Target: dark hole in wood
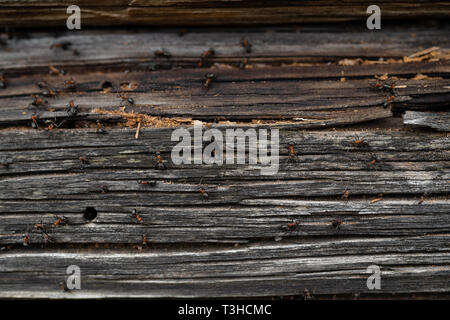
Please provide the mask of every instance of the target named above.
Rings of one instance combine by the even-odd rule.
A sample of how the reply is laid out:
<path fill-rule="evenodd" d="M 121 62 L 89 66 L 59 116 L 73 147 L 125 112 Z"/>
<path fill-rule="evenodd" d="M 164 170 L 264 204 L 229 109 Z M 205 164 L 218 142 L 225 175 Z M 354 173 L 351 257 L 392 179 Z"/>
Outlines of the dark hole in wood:
<path fill-rule="evenodd" d="M 96 218 L 97 216 L 97 210 L 93 207 L 86 207 L 86 209 L 84 211 L 84 218 L 87 220 L 92 220 Z"/>
<path fill-rule="evenodd" d="M 109 81 L 104 81 L 102 84 L 102 89 L 111 88 L 112 88 L 112 83 Z"/>

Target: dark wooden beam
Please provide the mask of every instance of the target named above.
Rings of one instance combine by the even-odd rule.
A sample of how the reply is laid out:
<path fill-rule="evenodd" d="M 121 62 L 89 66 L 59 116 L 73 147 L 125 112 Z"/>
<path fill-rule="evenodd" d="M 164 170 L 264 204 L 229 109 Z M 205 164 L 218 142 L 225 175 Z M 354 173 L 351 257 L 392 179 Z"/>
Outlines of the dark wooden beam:
<path fill-rule="evenodd" d="M 188 1 L 184 0 L 170 1 L 104 1 L 96 2 L 94 6 L 91 1 L 75 1 L 81 7 L 82 25 L 87 26 L 139 25 L 156 26 L 175 25 L 179 26 L 277 24 L 321 22 L 361 21 L 363 27 L 368 16 L 366 12 L 368 5 L 366 1 L 339 2 L 331 1 L 257 1 L 241 0 L 237 1 L 223 0 L 211 2 L 205 1 Z M 66 9 L 74 1 L 20 1 L 1 1 L 0 6 L 0 20 L 2 26 L 58 26 L 65 28 L 67 16 Z M 397 1 L 378 1 L 384 20 L 397 19 L 410 19 L 437 18 L 444 19 L 449 17 L 449 9 L 447 4 L 441 1 L 416 1 L 415 3 L 399 0 Z"/>

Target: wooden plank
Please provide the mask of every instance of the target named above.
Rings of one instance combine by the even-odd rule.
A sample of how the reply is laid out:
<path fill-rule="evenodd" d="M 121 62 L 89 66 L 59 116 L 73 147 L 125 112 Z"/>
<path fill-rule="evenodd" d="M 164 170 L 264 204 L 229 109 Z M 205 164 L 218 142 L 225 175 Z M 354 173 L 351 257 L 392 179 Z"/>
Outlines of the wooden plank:
<path fill-rule="evenodd" d="M 424 112 L 406 111 L 403 117 L 404 124 L 412 126 L 427 127 L 435 129 L 439 131 L 450 131 L 450 116 L 448 112 Z"/>
<path fill-rule="evenodd" d="M 0 256 L 0 294 L 1 298 L 34 297 L 69 298 L 138 297 L 257 297 L 283 295 L 302 295 L 306 287 L 313 295 L 330 294 L 374 293 L 367 290 L 366 281 L 368 277 L 367 267 L 375 264 L 381 267 L 381 289 L 378 294 L 425 292 L 449 292 L 448 280 L 449 271 L 448 234 L 411 237 L 371 237 L 363 240 L 345 239 L 320 239 L 297 242 L 267 243 L 256 243 L 232 248 L 174 249 L 143 248 L 142 252 L 132 252 L 122 249 L 102 249 L 86 251 L 73 249 L 57 250 L 24 249 L 17 251 L 3 252 Z M 81 269 L 81 290 L 63 292 L 57 283 L 66 279 L 66 268 L 70 265 L 78 265 Z"/>
<path fill-rule="evenodd" d="M 112 242 L 135 243 L 146 233 L 150 242 L 244 242 L 265 237 L 271 239 L 280 236 L 321 236 L 337 234 L 360 236 L 369 234 L 406 235 L 443 232 L 448 229 L 448 199 L 441 203 L 434 209 L 419 204 L 418 197 L 424 193 L 442 195 L 449 194 L 450 148 L 448 138 L 441 134 L 369 131 L 303 132 L 282 130 L 280 136 L 280 165 L 278 173 L 272 176 L 261 176 L 259 167 L 243 165 L 186 165 L 178 166 L 171 163 L 169 150 L 177 143 L 170 141 L 172 129 L 149 129 L 143 128 L 137 141 L 134 137 L 134 130 L 110 129 L 106 135 L 100 135 L 91 130 L 35 131 L 0 131 L 3 143 L 0 147 L 5 165 L 0 170 L 2 191 L 0 205 L 2 231 L 0 239 L 3 243 L 21 243 L 28 228 L 39 222 L 51 225 L 59 214 L 71 219 L 73 225 L 52 230 L 51 235 L 59 243 Z M 305 217 L 305 225 L 294 231 L 282 229 L 292 220 L 309 212 L 310 202 L 300 203 L 293 210 L 291 202 L 286 201 L 287 209 L 282 209 L 283 200 L 310 197 L 341 197 L 346 190 L 355 201 L 320 202 L 315 205 L 323 210 L 317 216 Z M 385 212 L 384 205 L 399 206 L 400 215 L 352 217 L 356 213 L 366 212 L 377 214 Z M 338 233 L 330 225 L 335 218 L 332 207 L 343 215 L 344 225 Z M 99 214 L 95 223 L 89 223 L 82 216 L 88 206 L 94 207 Z M 167 170 L 156 170 L 157 159 L 154 153 L 161 150 Z M 133 209 L 137 209 L 147 225 L 140 225 L 130 216 Z M 398 200 L 388 201 L 398 195 L 417 198 L 406 203 Z M 32 242 L 42 243 L 44 239 L 39 232 L 30 235 Z M 289 143 L 294 144 L 297 155 L 294 160 L 289 157 Z M 199 190 L 199 182 L 210 196 L 205 200 Z M 367 143 L 362 147 L 354 143 L 356 135 Z M 387 197 L 383 201 L 371 203 L 380 193 Z M 278 196 L 278 204 L 260 202 Z M 141 185 L 140 180 L 155 181 L 154 185 Z M 90 163 L 81 164 L 79 157 L 86 157 Z M 269 204 L 271 208 L 258 208 Z"/>
<path fill-rule="evenodd" d="M 3 40 L 0 69 L 7 74 L 13 72 L 28 75 L 36 71 L 47 72 L 49 64 L 69 72 L 76 70 L 103 70 L 107 68 L 126 70 L 136 68 L 143 70 L 189 66 L 197 68 L 202 53 L 210 48 L 214 49 L 214 55 L 204 61 L 205 68 L 215 62 L 222 63 L 231 63 L 236 66 L 247 58 L 246 64 L 250 66 L 265 63 L 277 65 L 296 62 L 337 62 L 346 58 L 356 58 L 373 60 L 384 59 L 384 64 L 393 58 L 400 59 L 432 46 L 440 48 L 431 56 L 423 58 L 436 60 L 447 56 L 450 49 L 449 25 L 440 27 L 386 27 L 376 32 L 356 32 L 352 29 L 344 26 L 304 26 L 299 33 L 294 27 L 277 28 L 273 27 L 241 29 L 231 28 L 222 28 L 209 30 L 194 29 L 180 38 L 178 29 L 166 29 L 153 31 L 137 29 L 126 30 L 118 29 L 82 30 L 82 32 L 62 31 L 56 34 L 47 32 L 19 33 L 12 33 Z M 251 52 L 247 52 L 240 42 L 244 37 L 251 45 Z M 171 57 L 154 56 L 155 51 L 164 49 Z M 59 48 L 51 49 L 53 44 L 68 43 L 66 50 Z M 351 61 L 342 61 L 341 64 L 353 63 Z M 353 61 L 354 65 L 362 61 Z M 380 70 L 379 74 L 386 72 Z M 382 62 L 379 67 L 384 67 Z"/>
<path fill-rule="evenodd" d="M 121 111 L 125 105 L 127 111 L 158 117 L 183 117 L 213 122 L 219 119 L 231 121 L 274 120 L 289 120 L 295 123 L 294 127 L 311 128 L 320 128 L 384 118 L 392 116 L 388 107 L 391 103 L 394 109 L 427 108 L 447 106 L 450 92 L 450 83 L 448 79 L 396 80 L 395 84 L 397 96 L 392 98 L 392 93 L 373 87 L 378 83 L 371 72 L 376 72 L 377 68 L 367 68 L 363 66 L 346 67 L 346 75 L 360 77 L 365 73 L 368 79 L 328 80 L 330 76 L 342 75 L 343 69 L 339 72 L 333 67 L 329 73 L 316 74 L 317 79 L 304 79 L 308 74 L 312 75 L 319 67 L 267 68 L 263 70 L 191 69 L 168 71 L 97 74 L 73 74 L 63 77 L 22 77 L 8 79 L 8 87 L 0 92 L 0 125 L 7 126 L 22 124 L 30 125 L 32 116 L 37 114 L 43 127 L 50 119 L 55 123 L 60 123 L 68 119 L 67 106 L 69 101 L 73 100 L 79 108 L 79 112 L 69 118 L 73 121 L 84 120 L 95 121 L 101 119 L 109 121 L 126 121 L 126 115 L 107 113 L 111 111 Z M 44 103 L 33 106 L 33 95 L 38 95 L 51 89 L 55 96 L 49 97 L 40 96 Z M 214 73 L 216 79 L 208 90 L 204 88 L 205 74 Z M 440 70 L 449 70 L 449 62 L 440 62 L 435 65 L 434 73 Z M 66 81 L 75 81 L 76 89 L 68 90 L 65 86 Z M 105 81 L 112 87 L 107 92 L 102 92 Z M 133 104 L 123 100 L 122 96 L 133 98 Z M 39 82 L 48 84 L 45 88 L 37 87 Z M 433 66 L 421 64 L 410 68 L 423 66 L 434 68 Z M 398 72 L 411 72 L 400 67 Z M 395 63 L 390 72 L 395 72 Z"/>
<path fill-rule="evenodd" d="M 180 25 L 184 26 L 201 25 L 239 25 L 320 22 L 352 21 L 364 19 L 368 16 L 366 12 L 368 5 L 365 1 L 340 2 L 328 1 L 266 1 L 262 3 L 245 0 L 222 0 L 211 3 L 207 1 L 181 1 L 149 1 L 116 1 L 112 2 L 102 1 L 94 4 L 85 1 L 77 2 L 80 6 L 84 26 L 139 25 Z M 0 6 L 0 16 L 1 26 L 64 26 L 67 19 L 66 8 L 74 3 L 68 2 L 46 1 L 39 4 L 35 1 L 1 1 Z M 426 18 L 442 19 L 449 16 L 449 9 L 447 3 L 440 1 L 417 1 L 413 4 L 401 0 L 397 1 L 379 1 L 383 15 L 383 20 L 406 18 L 413 19 Z"/>
<path fill-rule="evenodd" d="M 94 200 L 82 199 L 77 200 L 27 201 L 1 201 L 0 206 L 0 244 L 22 244 L 27 236 L 30 245 L 45 244 L 43 233 L 35 229 L 34 224 L 43 224 L 52 244 L 67 244 L 124 243 L 141 245 L 144 235 L 148 244 L 155 243 L 241 243 L 264 239 L 272 242 L 274 239 L 324 236 L 338 238 L 348 236 L 363 238 L 373 236 L 406 236 L 428 234 L 439 234 L 449 232 L 450 228 L 449 210 L 450 204 L 448 200 L 427 200 L 419 206 L 418 200 L 404 200 L 392 199 L 373 204 L 369 201 L 311 201 L 262 199 L 258 200 L 244 199 L 240 205 L 184 205 L 176 203 L 178 207 L 165 206 L 147 201 L 138 206 L 133 196 L 127 199 L 118 197 L 106 201 L 101 199 Z M 98 212 L 95 220 L 89 222 L 83 215 L 85 206 L 94 206 Z M 58 217 L 64 216 L 68 220 L 67 225 L 53 226 Z M 141 225 L 131 214 L 136 207 L 139 215 L 145 223 Z M 342 225 L 335 229 L 331 224 L 337 219 L 342 219 Z M 299 222 L 295 228 L 289 228 L 288 224 L 295 220 Z"/>

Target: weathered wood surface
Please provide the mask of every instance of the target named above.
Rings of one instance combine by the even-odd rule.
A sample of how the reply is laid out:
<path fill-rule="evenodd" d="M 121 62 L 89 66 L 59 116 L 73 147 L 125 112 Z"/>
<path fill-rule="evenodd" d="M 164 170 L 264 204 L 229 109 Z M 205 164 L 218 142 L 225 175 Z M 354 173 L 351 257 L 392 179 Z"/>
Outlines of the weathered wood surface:
<path fill-rule="evenodd" d="M 450 181 L 450 142 L 447 131 L 450 94 L 448 25 L 440 28 L 394 28 L 375 33 L 356 32 L 343 28 L 306 27 L 297 32 L 291 27 L 268 29 L 193 31 L 180 37 L 175 30 L 117 32 L 101 30 L 54 34 L 47 32 L 14 35 L 0 43 L 0 69 L 7 84 L 0 94 L 0 297 L 256 297 L 301 295 L 306 287 L 314 295 L 368 293 L 366 267 L 376 264 L 382 269 L 382 289 L 378 294 L 449 293 Z M 263 176 L 258 165 L 175 165 L 171 160 L 173 128 L 140 128 L 138 140 L 135 125 L 145 115 L 174 122 L 192 131 L 193 118 L 222 131 L 231 128 L 280 128 L 280 169 L 274 176 Z M 82 291 L 63 292 L 58 284 L 66 278 L 66 266 L 74 264 L 82 268 Z M 377 77 L 386 74 L 393 77 L 397 96 L 386 105 L 393 92 L 375 88 Z M 79 113 L 69 116 L 66 107 L 72 99 L 79 107 Z M 209 89 L 203 88 L 206 73 L 214 73 L 216 78 Z M 49 49 L 53 43 L 72 42 L 69 50 Z M 199 65 L 202 53 L 211 47 L 216 54 Z M 238 41 L 245 36 L 253 46 L 248 54 Z M 49 75 L 49 65 L 66 70 L 66 75 Z M 34 94 L 49 101 L 40 106 L 31 106 Z M 156 152 L 160 151 L 166 170 L 157 170 Z M 96 219 L 84 218 L 87 206 L 96 209 Z M 172 57 L 155 57 L 153 52 L 165 48 Z M 39 130 L 31 129 L 32 115 L 38 115 Z M 135 208 L 145 223 L 141 224 L 131 216 Z M 61 215 L 68 219 L 66 224 L 52 225 Z M 74 79 L 76 87 L 69 90 L 63 82 Z M 106 133 L 97 133 L 95 123 L 98 119 Z M 48 239 L 34 227 L 43 223 Z M 48 131 L 49 121 L 65 124 Z M 421 50 L 433 47 L 430 54 L 413 55 Z M 412 122 L 435 130 L 416 130 Z M 43 97 L 43 91 L 54 90 L 55 97 Z M 120 93 L 132 98 L 133 104 L 122 100 Z M 294 145 L 295 157 L 290 156 L 289 144 Z M 45 81 L 49 87 L 41 88 L 36 83 Z M 202 197 L 199 186 L 207 192 L 208 198 Z M 340 219 L 342 223 L 337 229 L 332 223 Z M 27 235 L 30 246 L 22 246 Z M 127 113 L 110 112 L 124 109 Z"/>
<path fill-rule="evenodd" d="M 428 127 L 440 131 L 450 131 L 450 116 L 448 112 L 424 112 L 406 111 L 403 117 L 404 124 L 414 126 L 424 127 Z"/>
<path fill-rule="evenodd" d="M 380 265 L 382 272 L 382 288 L 377 294 L 402 293 L 441 293 L 450 291 L 448 279 L 449 235 L 427 235 L 418 237 L 369 237 L 365 239 L 323 239 L 273 243 L 256 243 L 235 248 L 145 249 L 141 253 L 118 249 L 81 251 L 72 249 L 61 250 L 23 250 L 14 253 L 5 252 L 0 255 L 0 297 L 102 298 L 107 297 L 245 297 L 288 295 L 302 295 L 306 287 L 313 295 L 330 294 L 374 293 L 366 289 L 367 267 L 371 265 Z M 65 279 L 67 265 L 78 265 L 82 271 L 82 289 L 64 293 L 57 284 Z"/>
<path fill-rule="evenodd" d="M 170 151 L 177 142 L 171 142 L 171 129 L 142 129 L 138 141 L 134 137 L 135 130 L 110 130 L 108 134 L 100 135 L 93 130 L 33 131 L 1 131 L 3 163 L 0 200 L 2 233 L 0 239 L 4 243 L 22 243 L 24 234 L 37 223 L 52 224 L 59 214 L 71 219 L 71 225 L 52 230 L 51 234 L 57 242 L 137 242 L 145 233 L 153 242 L 225 242 L 298 235 L 326 235 L 337 233 L 331 226 L 334 215 L 330 213 L 331 208 L 346 216 L 339 234 L 358 235 L 376 234 L 399 235 L 448 232 L 448 199 L 426 207 L 417 204 L 421 194 L 447 195 L 450 191 L 450 148 L 448 136 L 440 134 L 409 134 L 405 132 L 373 132 L 369 131 L 315 132 L 282 131 L 280 137 L 280 169 L 274 176 L 261 176 L 259 166 L 225 165 L 175 165 L 171 162 Z M 299 202 L 294 211 L 290 203 L 285 209 L 280 198 L 278 207 L 262 208 L 248 205 L 257 199 L 276 198 L 334 197 L 338 199 L 347 190 L 352 197 L 368 196 L 361 202 Z M 384 209 L 384 202 L 395 207 L 395 203 L 386 199 L 377 203 L 370 203 L 377 195 L 417 197 L 395 209 Z M 285 232 L 282 227 L 297 216 L 307 215 L 298 230 Z M 83 212 L 90 205 L 98 211 L 98 218 L 93 224 L 83 219 Z M 155 153 L 160 150 L 167 170 L 158 170 Z M 132 209 L 137 209 L 146 224 L 140 225 L 131 215 Z M 323 212 L 310 216 L 309 205 L 321 207 Z M 297 156 L 293 159 L 288 156 L 290 143 L 294 144 Z M 39 232 L 30 239 L 41 244 L 44 240 Z M 198 189 L 201 184 L 209 195 L 208 199 L 204 199 Z M 365 211 L 380 215 L 375 218 L 371 216 L 353 216 Z M 386 210 L 400 210 L 400 215 L 386 215 Z M 354 143 L 357 136 L 367 144 L 361 147 Z M 140 185 L 139 180 L 155 181 L 155 185 Z M 89 160 L 88 164 L 80 163 L 80 156 Z M 102 186 L 106 186 L 108 192 L 102 192 Z"/>
<path fill-rule="evenodd" d="M 19 33 L 4 42 L 0 67 L 8 86 L 0 91 L 0 126 L 30 125 L 32 115 L 38 116 L 43 127 L 45 121 L 59 123 L 68 117 L 66 110 L 69 100 L 74 100 L 81 110 L 71 120 L 102 120 L 111 122 L 124 121 L 123 115 L 92 113 L 93 109 L 118 110 L 125 104 L 128 111 L 160 117 L 184 117 L 214 122 L 219 119 L 231 121 L 272 120 L 289 120 L 292 127 L 303 128 L 320 128 L 361 122 L 391 117 L 390 105 L 394 110 L 442 108 L 448 107 L 450 92 L 448 78 L 450 67 L 447 53 L 450 49 L 448 26 L 428 28 L 420 27 L 413 28 L 391 27 L 376 33 L 362 33 L 343 27 L 307 27 L 299 33 L 292 28 L 276 28 L 268 33 L 266 28 L 247 30 L 216 29 L 209 32 L 197 30 L 180 37 L 173 28 L 154 32 L 142 30 L 105 32 L 100 30 L 54 34 L 46 32 L 24 35 Z M 395 84 L 398 96 L 392 99 L 391 92 L 374 88 L 376 75 L 388 74 L 399 79 Z M 204 89 L 205 75 L 213 72 L 215 79 L 208 90 Z M 33 99 L 32 95 L 40 96 L 48 102 L 36 107 L 30 106 Z M 429 54 L 415 59 L 413 54 L 429 46 L 434 46 Z M 243 36 L 252 44 L 252 51 L 247 53 L 240 43 Z M 50 65 L 64 71 L 66 75 L 48 75 Z M 119 98 L 119 92 L 133 98 L 134 104 L 130 105 Z M 52 44 L 70 43 L 69 49 L 50 49 Z M 170 53 L 171 57 L 156 57 L 154 52 L 163 49 Z M 213 47 L 215 54 L 205 59 L 201 59 L 202 53 Z M 42 97 L 43 92 L 51 89 L 56 97 Z M 75 81 L 74 88 L 68 89 L 65 81 Z M 43 88 L 37 87 L 39 82 L 48 84 Z M 426 75 L 417 81 L 416 74 Z M 245 69 L 237 68 L 240 62 Z"/>
<path fill-rule="evenodd" d="M 238 64 L 246 58 L 249 65 L 260 63 L 278 64 L 297 62 L 336 62 L 345 58 L 379 59 L 402 58 L 431 47 L 439 47 L 443 55 L 450 50 L 449 25 L 430 27 L 419 26 L 410 28 L 395 26 L 387 26 L 378 32 L 357 30 L 343 26 L 305 26 L 299 32 L 293 27 L 242 29 L 218 28 L 207 31 L 203 29 L 194 29 L 180 37 L 178 29 L 164 29 L 160 30 L 134 29 L 126 31 L 122 29 L 102 30 L 89 30 L 80 32 L 62 31 L 56 33 L 44 32 L 11 32 L 4 38 L 1 46 L 2 56 L 0 67 L 3 71 L 21 73 L 27 75 L 37 70 L 48 72 L 49 63 L 66 71 L 77 70 L 115 68 L 127 69 L 132 68 L 152 69 L 184 66 L 197 67 L 202 53 L 210 48 L 214 48 L 215 54 L 204 61 L 205 68 L 213 62 Z M 155 51 L 164 49 L 171 54 L 170 58 L 154 56 Z M 50 49 L 52 44 L 70 42 L 66 50 L 59 48 Z M 251 45 L 251 51 L 247 52 L 240 42 L 245 38 Z"/>
<path fill-rule="evenodd" d="M 364 21 L 367 17 L 366 9 L 370 5 L 365 1 L 345 1 L 341 2 L 329 1 L 280 1 L 222 0 L 213 2 L 198 0 L 170 0 L 156 1 L 152 0 L 134 1 L 123 0 L 119 1 L 101 1 L 94 4 L 90 1 L 75 1 L 80 6 L 83 26 L 140 25 L 177 25 L 181 26 L 210 25 L 237 25 L 324 22 L 353 21 Z M 8 0 L 0 2 L 0 26 L 58 26 L 65 27 L 67 17 L 66 8 L 75 3 L 71 1 L 13 1 Z M 385 20 L 402 18 L 413 19 L 425 18 L 440 19 L 448 18 L 450 9 L 447 3 L 442 1 L 416 1 L 412 3 L 401 0 L 395 1 L 377 1 Z"/>

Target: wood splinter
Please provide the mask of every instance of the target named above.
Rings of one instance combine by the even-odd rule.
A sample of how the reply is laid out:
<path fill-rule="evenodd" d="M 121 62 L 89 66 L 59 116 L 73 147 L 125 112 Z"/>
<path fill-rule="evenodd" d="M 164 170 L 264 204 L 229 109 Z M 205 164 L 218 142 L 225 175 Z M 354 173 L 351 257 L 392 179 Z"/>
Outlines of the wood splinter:
<path fill-rule="evenodd" d="M 138 123 L 135 135 L 135 139 L 138 139 L 139 137 L 140 130 L 141 124 L 141 122 L 138 122 Z"/>

